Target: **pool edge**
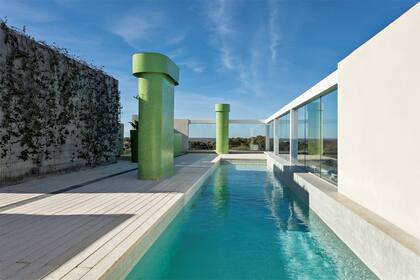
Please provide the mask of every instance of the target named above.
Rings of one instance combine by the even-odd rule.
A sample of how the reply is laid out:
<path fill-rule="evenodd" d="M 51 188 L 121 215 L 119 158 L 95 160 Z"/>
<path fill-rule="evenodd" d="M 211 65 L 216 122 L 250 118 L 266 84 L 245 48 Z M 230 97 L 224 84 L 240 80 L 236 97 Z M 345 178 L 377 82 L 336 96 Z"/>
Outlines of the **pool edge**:
<path fill-rule="evenodd" d="M 419 243 L 416 239 L 374 213 L 354 202 L 338 192 L 336 187 L 328 182 L 310 173 L 301 173 L 279 157 L 271 153 L 267 153 L 267 168 L 272 171 L 282 173 L 285 183 L 309 206 L 312 211 L 324 221 L 327 225 L 356 255 L 379 279 L 420 279 L 420 264 Z"/>
<path fill-rule="evenodd" d="M 146 233 L 142 236 L 114 263 L 105 271 L 103 273 L 98 279 L 112 280 L 117 279 L 124 279 L 145 254 L 148 250 L 160 236 L 169 225 L 177 216 L 184 206 L 194 198 L 206 181 L 213 173 L 222 160 L 227 159 L 238 159 L 242 160 L 259 159 L 266 159 L 266 154 L 224 154 L 218 156 L 211 161 L 212 165 L 200 178 L 193 183 L 165 213 L 159 217 L 157 221 L 150 227 Z"/>

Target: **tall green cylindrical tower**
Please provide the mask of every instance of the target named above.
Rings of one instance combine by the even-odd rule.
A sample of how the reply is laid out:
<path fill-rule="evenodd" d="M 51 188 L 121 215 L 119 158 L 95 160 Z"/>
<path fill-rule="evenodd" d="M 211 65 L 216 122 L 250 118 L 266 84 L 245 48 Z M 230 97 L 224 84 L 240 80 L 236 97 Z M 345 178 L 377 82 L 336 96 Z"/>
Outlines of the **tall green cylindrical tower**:
<path fill-rule="evenodd" d="M 216 117 L 216 153 L 219 154 L 227 154 L 229 151 L 229 119 L 230 105 L 228 104 L 217 104 L 215 105 Z"/>
<path fill-rule="evenodd" d="M 170 60 L 167 56 L 157 53 L 138 53 L 133 55 L 133 75 L 139 79 L 139 103 L 138 156 L 138 178 L 155 180 L 169 176 L 173 173 L 174 141 L 174 86 L 178 85 L 179 77 L 179 69 L 175 63 Z"/>

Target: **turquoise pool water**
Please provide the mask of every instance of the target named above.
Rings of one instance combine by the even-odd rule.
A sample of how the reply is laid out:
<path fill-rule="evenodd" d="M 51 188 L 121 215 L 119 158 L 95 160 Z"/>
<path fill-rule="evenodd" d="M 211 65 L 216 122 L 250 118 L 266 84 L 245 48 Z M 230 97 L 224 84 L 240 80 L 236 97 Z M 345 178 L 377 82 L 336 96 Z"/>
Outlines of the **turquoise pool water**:
<path fill-rule="evenodd" d="M 182 211 L 129 274 L 126 279 L 132 280 L 137 279 L 347 279 L 377 279 L 370 271 L 331 231 L 322 221 L 292 194 L 288 188 L 275 178 L 272 173 L 266 170 L 265 162 L 243 162 L 239 164 L 221 164 L 203 187 L 202 192 Z"/>

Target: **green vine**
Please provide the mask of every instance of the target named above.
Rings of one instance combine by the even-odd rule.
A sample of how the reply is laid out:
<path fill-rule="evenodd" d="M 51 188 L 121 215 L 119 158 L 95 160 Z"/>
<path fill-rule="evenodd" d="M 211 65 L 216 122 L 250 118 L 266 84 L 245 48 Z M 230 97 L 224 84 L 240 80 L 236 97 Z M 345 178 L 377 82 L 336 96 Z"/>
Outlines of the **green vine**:
<path fill-rule="evenodd" d="M 69 55 L 67 51 L 36 41 L 32 38 L 13 29 L 1 21 L 0 26 L 0 60 L 0 164 L 11 168 L 15 163 L 31 161 L 32 165 L 31 173 L 37 173 L 42 168 L 70 162 L 84 163 L 90 165 L 94 165 L 115 160 L 118 152 L 118 140 L 120 111 L 121 111 L 117 81 L 102 71 L 82 61 L 76 60 Z"/>

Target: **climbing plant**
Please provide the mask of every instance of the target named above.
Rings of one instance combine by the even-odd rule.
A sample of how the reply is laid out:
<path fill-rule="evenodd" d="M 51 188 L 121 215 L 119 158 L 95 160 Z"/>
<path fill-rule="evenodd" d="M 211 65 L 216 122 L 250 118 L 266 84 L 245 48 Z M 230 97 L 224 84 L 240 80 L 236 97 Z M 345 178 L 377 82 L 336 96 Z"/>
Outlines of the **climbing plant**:
<path fill-rule="evenodd" d="M 99 69 L 73 57 L 65 50 L 37 41 L 0 21 L 0 166 L 13 171 L 14 167 L 22 166 L 22 162 L 30 163 L 28 172 L 36 173 L 45 168 L 58 169 L 71 163 L 94 165 L 104 162 L 115 160 L 118 152 L 118 140 L 120 111 L 121 111 L 117 81 Z"/>

